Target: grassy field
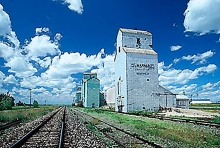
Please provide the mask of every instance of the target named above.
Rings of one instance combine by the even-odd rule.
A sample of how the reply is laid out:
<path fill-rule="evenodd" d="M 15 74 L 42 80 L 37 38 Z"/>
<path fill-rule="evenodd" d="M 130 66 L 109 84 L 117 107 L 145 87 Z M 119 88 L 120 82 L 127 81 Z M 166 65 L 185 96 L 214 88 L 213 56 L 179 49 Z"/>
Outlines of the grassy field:
<path fill-rule="evenodd" d="M 81 110 L 88 113 L 89 114 L 102 120 L 110 122 L 112 124 L 116 124 L 116 126 L 119 126 L 128 129 L 149 140 L 156 141 L 163 144 L 166 147 L 220 147 L 220 130 L 218 129 L 212 129 L 208 127 L 202 126 L 196 126 L 192 124 L 183 123 L 179 123 L 168 121 L 164 121 L 142 117 L 138 117 L 120 114 L 115 113 L 111 112 L 105 112 L 100 110 L 94 109 L 78 108 Z M 171 145 L 166 145 L 168 143 Z"/>
<path fill-rule="evenodd" d="M 214 107 L 212 108 L 216 107 L 220 107 L 220 103 L 213 103 L 209 104 L 190 104 L 190 107 Z"/>
<path fill-rule="evenodd" d="M 201 110 L 206 112 L 219 113 L 220 115 L 220 104 L 218 103 L 213 103 L 209 104 L 190 104 L 190 109 L 196 109 Z"/>
<path fill-rule="evenodd" d="M 58 106 L 39 106 L 38 108 L 34 108 L 27 106 L 16 106 L 18 107 L 13 107 L 13 109 L 12 110 L 8 110 L 0 111 L 0 123 L 10 122 L 17 119 L 22 119 L 22 122 L 26 122 L 37 118 L 38 117 L 42 116 L 58 108 Z"/>

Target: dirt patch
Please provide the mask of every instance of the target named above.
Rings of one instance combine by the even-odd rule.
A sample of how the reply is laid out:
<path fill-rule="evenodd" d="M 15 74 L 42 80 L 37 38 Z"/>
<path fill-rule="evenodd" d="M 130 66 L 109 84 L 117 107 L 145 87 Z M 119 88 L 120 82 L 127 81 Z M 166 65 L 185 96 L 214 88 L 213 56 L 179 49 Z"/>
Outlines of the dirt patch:
<path fill-rule="evenodd" d="M 173 108 L 172 109 L 171 113 L 170 111 L 163 112 L 158 114 L 162 114 L 166 116 L 183 116 L 188 117 L 203 118 L 214 118 L 216 116 L 220 116 L 220 114 L 218 113 L 205 112 L 200 110 L 190 109 Z"/>

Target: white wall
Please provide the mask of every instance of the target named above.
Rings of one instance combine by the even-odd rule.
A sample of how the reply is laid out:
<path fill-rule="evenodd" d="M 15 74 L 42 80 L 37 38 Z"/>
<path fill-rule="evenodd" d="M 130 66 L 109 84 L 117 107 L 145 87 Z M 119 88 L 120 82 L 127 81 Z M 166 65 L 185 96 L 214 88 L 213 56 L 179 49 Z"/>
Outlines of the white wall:
<path fill-rule="evenodd" d="M 107 94 L 106 98 L 107 104 L 111 103 L 115 103 L 115 87 L 110 87 L 112 88 L 107 89 L 106 96 Z"/>

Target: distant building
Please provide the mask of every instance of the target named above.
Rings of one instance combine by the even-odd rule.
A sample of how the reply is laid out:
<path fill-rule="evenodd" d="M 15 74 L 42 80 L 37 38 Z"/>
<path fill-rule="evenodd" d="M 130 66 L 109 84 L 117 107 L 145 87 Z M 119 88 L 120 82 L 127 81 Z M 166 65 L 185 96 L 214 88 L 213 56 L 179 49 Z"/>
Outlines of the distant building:
<path fill-rule="evenodd" d="M 104 92 L 100 91 L 99 94 L 100 103 L 100 107 L 106 105 L 107 105 L 107 103 L 105 99 L 105 95 Z"/>
<path fill-rule="evenodd" d="M 176 95 L 176 107 L 178 108 L 189 109 L 189 103 L 190 99 L 185 95 Z"/>
<path fill-rule="evenodd" d="M 83 76 L 82 82 L 81 97 L 83 104 L 84 107 L 100 107 L 100 93 L 99 95 L 100 91 L 100 81 L 97 77 L 97 73 L 84 73 Z"/>
<path fill-rule="evenodd" d="M 208 104 L 213 103 L 209 100 L 211 99 L 193 99 L 191 103 L 192 104 Z"/>
<path fill-rule="evenodd" d="M 176 105 L 175 100 L 175 96 L 170 92 L 164 88 L 159 86 L 158 75 L 158 54 L 153 50 L 152 45 L 152 35 L 150 32 L 146 31 L 127 29 L 119 28 L 117 36 L 117 42 L 115 58 L 114 60 L 115 64 L 115 111 L 129 112 L 137 110 L 141 110 L 154 111 L 159 110 L 159 106 L 168 107 L 172 107 Z"/>
<path fill-rule="evenodd" d="M 81 86 L 78 86 L 76 89 L 76 94 L 75 98 L 76 98 L 74 102 L 75 104 L 75 105 L 79 106 L 78 105 L 82 104 L 81 95 Z"/>

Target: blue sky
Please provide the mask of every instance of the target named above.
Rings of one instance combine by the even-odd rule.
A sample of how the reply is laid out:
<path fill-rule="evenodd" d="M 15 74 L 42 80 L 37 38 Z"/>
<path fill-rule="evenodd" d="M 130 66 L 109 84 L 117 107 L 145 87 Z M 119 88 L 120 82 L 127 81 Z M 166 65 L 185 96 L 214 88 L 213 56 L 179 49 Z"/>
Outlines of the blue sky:
<path fill-rule="evenodd" d="M 118 29 L 123 28 L 146 30 L 153 34 L 153 48 L 158 54 L 159 70 L 159 81 L 161 85 L 175 93 L 180 94 L 184 92 L 195 99 L 200 98 L 209 99 L 213 102 L 220 101 L 220 72 L 219 68 L 220 48 L 220 14 L 218 10 L 220 5 L 220 0 L 183 0 L 179 1 L 173 0 L 94 0 L 92 1 L 86 0 L 0 0 L 0 93 L 5 93 L 8 91 L 16 98 L 15 102 L 20 100 L 27 103 L 29 102 L 29 89 L 32 88 L 32 98 L 43 104 L 46 99 L 49 104 L 71 103 L 75 92 L 75 88 L 79 85 L 83 72 L 97 72 L 101 85 L 104 90 L 113 85 L 114 77 L 114 64 L 113 60 L 114 56 L 116 37 Z"/>

